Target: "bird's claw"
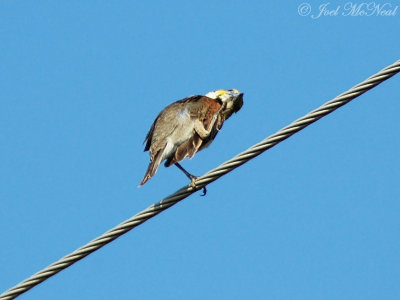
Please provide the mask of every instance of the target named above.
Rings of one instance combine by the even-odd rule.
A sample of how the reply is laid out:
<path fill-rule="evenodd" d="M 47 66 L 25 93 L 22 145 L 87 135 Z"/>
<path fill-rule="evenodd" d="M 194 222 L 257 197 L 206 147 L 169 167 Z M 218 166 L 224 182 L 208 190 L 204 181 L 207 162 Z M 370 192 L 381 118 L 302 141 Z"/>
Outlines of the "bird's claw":
<path fill-rule="evenodd" d="M 197 188 L 196 183 L 197 182 L 195 182 L 198 177 L 193 176 L 191 179 L 190 187 L 193 187 L 191 188 L 195 189 Z M 205 196 L 207 194 L 207 190 L 205 186 L 202 188 L 203 194 L 199 195 L 201 196 Z"/>

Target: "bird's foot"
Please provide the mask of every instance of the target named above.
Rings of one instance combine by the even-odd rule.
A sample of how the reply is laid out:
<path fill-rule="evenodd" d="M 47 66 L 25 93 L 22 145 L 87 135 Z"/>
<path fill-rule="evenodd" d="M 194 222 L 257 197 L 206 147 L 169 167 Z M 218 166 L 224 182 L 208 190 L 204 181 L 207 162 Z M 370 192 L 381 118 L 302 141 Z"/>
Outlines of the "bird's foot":
<path fill-rule="evenodd" d="M 191 182 L 189 186 L 195 189 L 196 187 L 197 189 L 196 183 L 197 182 L 195 182 L 198 177 L 191 175 L 190 180 L 191 178 Z M 201 196 L 205 196 L 207 194 L 207 190 L 205 186 L 202 188 L 203 194 L 199 195 Z"/>
<path fill-rule="evenodd" d="M 180 164 L 176 162 L 175 164 L 191 181 L 191 182 L 189 186 L 195 189 L 197 188 L 196 184 L 195 182 L 198 177 L 191 174 L 184 169 Z M 201 189 L 203 190 L 203 194 L 200 196 L 205 196 L 207 192 L 207 190 L 205 186 Z"/>

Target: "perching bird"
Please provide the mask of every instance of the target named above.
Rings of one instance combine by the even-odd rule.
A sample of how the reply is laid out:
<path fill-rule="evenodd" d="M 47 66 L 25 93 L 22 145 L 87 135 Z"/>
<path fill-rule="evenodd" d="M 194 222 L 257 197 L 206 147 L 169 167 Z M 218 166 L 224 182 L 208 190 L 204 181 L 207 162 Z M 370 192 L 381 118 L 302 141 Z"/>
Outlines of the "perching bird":
<path fill-rule="evenodd" d="M 192 158 L 195 153 L 209 146 L 216 136 L 225 121 L 234 113 L 240 110 L 243 104 L 243 94 L 235 89 L 230 90 L 218 90 L 207 93 L 205 96 L 197 95 L 188 97 L 173 103 L 165 108 L 157 117 L 151 127 L 145 139 L 144 143 L 146 143 L 144 151 L 150 150 L 150 163 L 140 186 L 144 185 L 150 178 L 154 176 L 159 166 L 163 160 L 166 160 L 165 164 L 166 168 L 174 164 L 180 169 L 190 178 L 193 184 L 196 177 L 192 175 L 188 172 L 178 163 L 187 157 Z M 206 191 L 204 188 L 204 195 Z"/>

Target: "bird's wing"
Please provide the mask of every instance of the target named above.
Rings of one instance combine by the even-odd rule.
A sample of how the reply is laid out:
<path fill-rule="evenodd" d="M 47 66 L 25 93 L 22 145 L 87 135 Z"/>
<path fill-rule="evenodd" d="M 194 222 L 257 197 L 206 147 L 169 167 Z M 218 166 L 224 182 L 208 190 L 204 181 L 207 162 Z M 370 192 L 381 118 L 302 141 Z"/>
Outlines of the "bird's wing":
<path fill-rule="evenodd" d="M 157 121 L 159 116 L 157 116 L 157 117 L 153 123 L 148 133 L 147 134 L 145 139 L 143 143 L 146 143 L 144 151 L 148 151 L 150 148 L 152 142 L 153 132 L 154 134 L 155 125 Z"/>
<path fill-rule="evenodd" d="M 165 108 L 160 113 L 155 120 L 146 136 L 144 143 L 146 143 L 144 151 L 148 151 L 153 143 L 157 142 L 159 140 L 163 137 L 171 135 L 177 126 L 177 117 L 176 112 L 180 110 L 179 107 L 184 107 L 186 103 L 191 102 L 196 103 L 200 98 L 205 97 L 200 95 L 195 95 L 177 101 L 171 104 Z"/>
<path fill-rule="evenodd" d="M 209 98 L 206 100 L 208 104 L 207 107 L 208 109 L 203 110 L 201 115 L 204 126 L 206 129 L 210 130 L 209 136 L 202 140 L 200 147 L 196 151 L 200 151 L 204 149 L 209 146 L 216 136 L 221 128 L 225 120 L 224 116 L 221 112 L 223 105 L 215 100 Z M 216 115 L 216 120 L 212 128 L 209 128 L 215 115 Z"/>
<path fill-rule="evenodd" d="M 222 126 L 223 120 L 222 115 L 218 114 L 222 105 L 222 104 L 215 100 L 204 96 L 188 99 L 181 100 L 187 102 L 191 102 L 189 108 L 189 113 L 192 118 L 196 118 L 202 121 L 203 125 L 206 130 L 211 130 L 210 135 L 204 140 L 196 133 L 190 138 L 179 146 L 176 151 L 174 156 L 166 162 L 166 166 L 169 166 L 181 161 L 187 157 L 192 158 L 196 152 L 203 148 L 211 142 L 214 138 Z M 214 124 L 213 128 L 209 128 L 212 121 L 215 116 L 217 114 L 217 119 Z"/>
<path fill-rule="evenodd" d="M 205 129 L 209 129 L 209 127 L 213 119 L 215 114 L 219 111 L 222 105 L 221 103 L 216 100 L 209 98 L 205 96 L 202 96 L 202 97 L 192 100 L 192 105 L 190 105 L 189 113 L 192 118 L 196 118 L 203 122 L 204 127 Z"/>

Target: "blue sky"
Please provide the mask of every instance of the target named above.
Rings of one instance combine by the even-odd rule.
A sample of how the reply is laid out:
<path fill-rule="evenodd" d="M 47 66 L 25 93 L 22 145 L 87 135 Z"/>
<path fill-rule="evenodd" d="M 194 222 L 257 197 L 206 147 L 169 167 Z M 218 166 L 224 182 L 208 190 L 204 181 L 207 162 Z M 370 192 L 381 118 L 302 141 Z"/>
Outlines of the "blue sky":
<path fill-rule="evenodd" d="M 212 146 L 182 164 L 193 173 L 201 175 L 400 58 L 399 30 L 400 10 L 393 16 L 343 16 L 345 2 L 330 2 L 328 10 L 339 8 L 336 16 L 318 16 L 318 7 L 328 2 L 308 1 L 312 10 L 308 16 L 299 16 L 298 7 L 303 1 L 272 2 L 224 1 L 78 1 L 3 1 L 0 5 L 0 200 L 0 291 L 4 291 L 189 182 L 177 168 L 162 168 L 142 189 L 137 187 L 145 172 L 149 159 L 142 143 L 151 123 L 162 108 L 178 99 L 220 88 L 236 88 L 245 93 L 243 109 L 227 121 Z M 400 75 L 386 82 L 209 186 L 207 197 L 194 195 L 24 294 L 21 299 L 375 299 L 398 297 L 400 270 L 400 160 L 399 109 Z M 377 2 L 395 7 L 399 2 Z"/>

